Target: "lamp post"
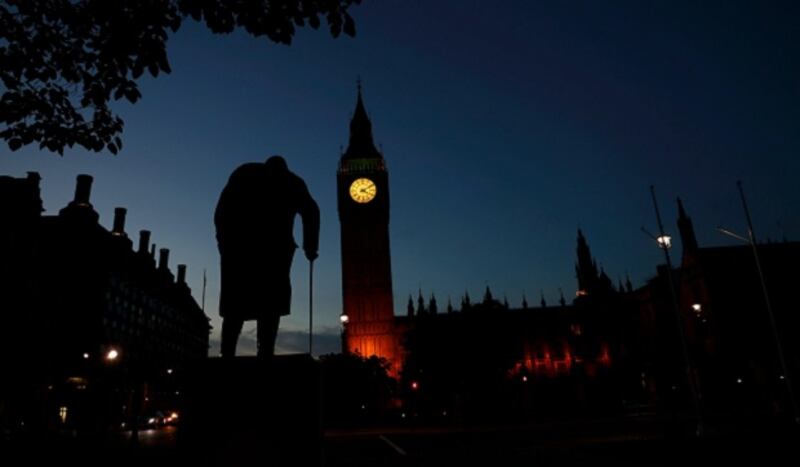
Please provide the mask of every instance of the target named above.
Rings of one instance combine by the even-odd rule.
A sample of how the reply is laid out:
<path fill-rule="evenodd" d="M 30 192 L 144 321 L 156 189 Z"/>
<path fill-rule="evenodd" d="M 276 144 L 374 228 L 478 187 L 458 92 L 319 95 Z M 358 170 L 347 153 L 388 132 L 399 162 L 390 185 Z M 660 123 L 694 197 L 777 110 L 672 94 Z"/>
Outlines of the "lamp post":
<path fill-rule="evenodd" d="M 347 338 L 347 327 L 350 320 L 349 316 L 344 312 L 340 315 L 341 331 L 341 337 L 342 353 L 348 353 Z"/>
<path fill-rule="evenodd" d="M 756 239 L 746 199 L 743 190 L 741 181 L 736 181 L 748 227 L 748 237 L 746 238 L 736 234 L 728 230 L 718 227 L 717 230 L 724 234 L 750 244 L 752 249 L 765 305 L 766 310 L 770 321 L 772 332 L 776 345 L 783 378 L 780 378 L 785 382 L 792 409 L 795 424 L 800 424 L 800 410 L 794 395 L 790 372 L 786 362 L 784 350 L 774 315 L 763 272 L 758 251 Z"/>
<path fill-rule="evenodd" d="M 704 427 L 701 404 L 701 397 L 692 363 L 689 354 L 678 303 L 677 295 L 673 279 L 673 269 L 669 251 L 671 244 L 671 237 L 667 235 L 664 230 L 656 198 L 654 187 L 651 184 L 650 189 L 657 222 L 659 235 L 655 237 L 650 234 L 643 227 L 642 230 L 656 241 L 663 252 L 667 268 L 667 276 L 671 299 L 675 315 L 675 320 L 679 337 L 683 359 L 685 364 L 687 380 L 692 398 L 695 414 L 697 419 L 696 436 L 699 437 L 703 435 Z"/>

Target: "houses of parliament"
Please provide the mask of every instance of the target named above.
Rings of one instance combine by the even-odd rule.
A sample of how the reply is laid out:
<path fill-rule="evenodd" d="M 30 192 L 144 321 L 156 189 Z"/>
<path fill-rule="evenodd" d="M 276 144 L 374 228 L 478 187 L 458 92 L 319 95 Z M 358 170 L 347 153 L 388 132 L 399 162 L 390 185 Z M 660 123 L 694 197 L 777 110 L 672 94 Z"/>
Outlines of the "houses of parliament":
<path fill-rule="evenodd" d="M 786 240 L 758 244 L 767 291 L 763 292 L 750 246 L 699 247 L 691 218 L 679 199 L 677 224 L 682 248 L 679 264 L 670 271 L 664 264 L 655 267 L 653 277 L 637 288 L 628 280 L 614 284 L 593 257 L 586 236 L 578 229 L 575 267 L 577 286 L 573 299 L 532 307 L 524 299 L 521 308 L 496 300 L 488 286 L 482 299 L 473 303 L 466 295 L 457 311 L 450 302 L 442 311 L 432 295 L 427 305 L 420 292 L 416 306 L 410 296 L 405 315 L 395 314 L 391 273 L 389 172 L 386 160 L 374 143 L 371 122 L 359 87 L 347 148 L 341 155 L 337 173 L 337 192 L 341 239 L 343 350 L 354 355 L 385 358 L 390 375 L 399 379 L 410 397 L 426 388 L 438 407 L 447 407 L 476 394 L 487 379 L 495 378 L 509 392 L 492 394 L 493 400 L 515 398 L 524 405 L 535 392 L 539 400 L 565 400 L 569 406 L 594 403 L 608 407 L 623 404 L 686 406 L 693 386 L 708 411 L 788 412 L 791 404 L 785 381 L 800 377 L 800 329 L 792 285 L 800 281 L 800 243 Z M 772 333 L 764 303 L 769 298 L 778 328 Z M 527 389 L 509 389 L 515 384 Z"/>

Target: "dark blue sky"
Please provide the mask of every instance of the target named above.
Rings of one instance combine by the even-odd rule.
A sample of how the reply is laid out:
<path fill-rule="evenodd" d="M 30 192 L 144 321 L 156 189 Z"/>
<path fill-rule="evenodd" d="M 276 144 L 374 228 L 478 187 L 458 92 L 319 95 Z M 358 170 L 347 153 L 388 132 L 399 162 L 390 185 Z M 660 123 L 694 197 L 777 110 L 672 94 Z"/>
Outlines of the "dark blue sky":
<path fill-rule="evenodd" d="M 443 2 L 371 1 L 353 9 L 358 37 L 333 39 L 324 31 L 301 30 L 290 48 L 240 34 L 216 37 L 190 20 L 170 39 L 168 48 L 173 74 L 141 81 L 142 101 L 117 106 L 125 122 L 124 149 L 118 156 L 71 151 L 63 157 L 29 148 L 12 153 L 3 148 L 0 172 L 20 176 L 30 169 L 42 173 L 45 208 L 52 215 L 71 199 L 77 173 L 94 174 L 93 201 L 104 225 L 110 225 L 114 206 L 128 206 L 128 233 L 150 228 L 157 244 L 171 249 L 171 264 L 188 263 L 190 283 L 199 302 L 204 267 L 208 270 L 207 310 L 218 338 L 218 259 L 212 224 L 213 208 L 230 172 L 238 165 L 277 153 L 286 155 L 291 168 L 305 179 L 322 210 L 322 239 L 315 279 L 315 319 L 322 353 L 335 346 L 340 304 L 339 222 L 336 211 L 335 173 L 341 145 L 346 145 L 357 76 L 362 76 L 365 103 L 390 170 L 392 253 L 396 312 L 404 313 L 409 293 L 435 293 L 443 309 L 449 296 L 457 306 L 465 289 L 475 300 L 487 285 L 517 306 L 524 290 L 530 302 L 538 304 L 540 289 L 553 304 L 561 286 L 569 299 L 574 293 L 575 230 L 581 226 L 597 259 L 614 281 L 628 273 L 636 286 L 651 276 L 661 256 L 639 227 L 656 230 L 648 185 L 655 184 L 668 230 L 675 234 L 675 196 L 681 196 L 694 221 L 701 246 L 730 243 L 713 229 L 719 224 L 741 232 L 746 229 L 734 181 L 742 179 L 760 238 L 800 238 L 800 130 L 800 6 L 795 2 L 606 2 L 452 1 Z M 288 350 L 301 346 L 308 318 L 307 263 L 298 254 L 293 271 L 295 286 L 293 315 L 283 320 L 279 345 Z"/>

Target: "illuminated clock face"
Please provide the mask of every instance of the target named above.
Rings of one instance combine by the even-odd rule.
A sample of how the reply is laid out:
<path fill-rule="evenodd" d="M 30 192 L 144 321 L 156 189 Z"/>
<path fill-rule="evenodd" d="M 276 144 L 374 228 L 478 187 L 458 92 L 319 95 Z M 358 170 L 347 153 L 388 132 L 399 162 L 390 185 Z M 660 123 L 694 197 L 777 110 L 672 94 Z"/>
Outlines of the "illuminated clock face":
<path fill-rule="evenodd" d="M 359 178 L 354 180 L 350 186 L 349 191 L 351 198 L 358 203 L 367 203 L 374 199 L 377 192 L 377 188 L 374 182 L 367 178 Z"/>

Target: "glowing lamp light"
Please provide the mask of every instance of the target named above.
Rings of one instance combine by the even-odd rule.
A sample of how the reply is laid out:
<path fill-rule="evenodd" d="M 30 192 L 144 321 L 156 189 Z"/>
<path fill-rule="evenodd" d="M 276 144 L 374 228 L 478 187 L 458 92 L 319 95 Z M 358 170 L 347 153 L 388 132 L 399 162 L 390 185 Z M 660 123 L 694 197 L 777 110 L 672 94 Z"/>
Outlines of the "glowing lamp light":
<path fill-rule="evenodd" d="M 696 303 L 692 305 L 692 308 L 695 312 L 700 313 L 702 310 L 702 305 L 698 303 Z"/>
<path fill-rule="evenodd" d="M 169 368 L 171 369 L 167 369 L 167 374 L 171 374 L 170 375 L 173 373 L 173 369 Z"/>
<path fill-rule="evenodd" d="M 742 378 L 737 378 L 737 384 L 742 384 L 743 381 Z"/>
<path fill-rule="evenodd" d="M 419 385 L 417 381 L 412 381 L 411 385 L 411 389 L 416 391 L 417 390 L 419 389 Z"/>
<path fill-rule="evenodd" d="M 85 359 L 89 359 L 89 355 L 90 357 L 89 353 L 83 353 L 83 358 Z"/>
<path fill-rule="evenodd" d="M 347 324 L 349 321 L 349 316 L 346 314 L 342 314 L 340 317 L 340 322 L 343 324 Z"/>
<path fill-rule="evenodd" d="M 667 235 L 663 235 L 656 238 L 656 240 L 660 247 L 664 249 L 668 249 L 671 248 L 671 236 Z"/>
<path fill-rule="evenodd" d="M 523 382 L 527 382 L 528 381 L 528 377 L 527 376 L 523 376 L 522 379 Z"/>
<path fill-rule="evenodd" d="M 116 360 L 119 356 L 119 352 L 115 349 L 111 349 L 107 352 L 106 356 L 106 360 L 112 361 Z"/>

